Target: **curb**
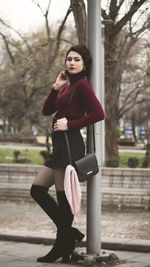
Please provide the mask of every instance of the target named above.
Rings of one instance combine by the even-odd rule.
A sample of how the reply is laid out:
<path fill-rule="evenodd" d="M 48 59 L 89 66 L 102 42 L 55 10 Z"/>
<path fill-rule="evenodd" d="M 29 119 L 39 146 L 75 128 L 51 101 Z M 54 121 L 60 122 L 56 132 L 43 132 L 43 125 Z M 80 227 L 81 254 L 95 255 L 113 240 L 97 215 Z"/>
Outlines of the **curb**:
<path fill-rule="evenodd" d="M 127 251 L 140 252 L 150 252 L 150 241 L 148 240 L 130 240 L 126 239 L 108 238 L 103 238 L 101 244 L 102 249 L 113 250 Z M 23 242 L 26 243 L 37 244 L 50 245 L 54 244 L 55 238 L 53 237 L 48 238 L 46 237 L 30 235 L 12 234 L 4 234 L 0 233 L 0 240 L 3 241 Z M 78 245 L 80 247 L 85 247 L 86 245 L 86 241 L 81 241 L 83 242 L 79 242 Z"/>
<path fill-rule="evenodd" d="M 137 239 L 133 240 L 127 239 L 120 239 L 114 238 L 106 239 L 108 238 L 103 238 L 102 243 L 102 247 L 103 249 L 114 250 L 126 251 L 139 252 L 150 252 L 150 241 L 148 240 Z"/>

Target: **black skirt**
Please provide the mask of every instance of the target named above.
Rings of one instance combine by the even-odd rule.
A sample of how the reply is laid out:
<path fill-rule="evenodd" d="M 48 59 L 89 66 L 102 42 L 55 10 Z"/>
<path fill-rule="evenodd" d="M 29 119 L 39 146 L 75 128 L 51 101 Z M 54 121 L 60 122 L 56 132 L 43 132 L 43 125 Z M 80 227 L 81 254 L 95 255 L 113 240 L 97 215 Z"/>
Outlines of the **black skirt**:
<path fill-rule="evenodd" d="M 69 163 L 69 161 L 67 147 L 64 132 L 62 131 L 52 131 L 52 140 L 53 150 L 48 159 L 45 163 L 44 165 L 50 168 L 55 169 L 62 168 L 66 168 L 66 167 Z M 69 141 L 72 159 L 74 161 L 84 156 L 85 151 L 85 147 L 83 139 L 79 129 L 74 129 L 72 130 L 68 130 L 67 133 Z M 53 120 L 53 126 L 56 120 L 56 119 Z"/>

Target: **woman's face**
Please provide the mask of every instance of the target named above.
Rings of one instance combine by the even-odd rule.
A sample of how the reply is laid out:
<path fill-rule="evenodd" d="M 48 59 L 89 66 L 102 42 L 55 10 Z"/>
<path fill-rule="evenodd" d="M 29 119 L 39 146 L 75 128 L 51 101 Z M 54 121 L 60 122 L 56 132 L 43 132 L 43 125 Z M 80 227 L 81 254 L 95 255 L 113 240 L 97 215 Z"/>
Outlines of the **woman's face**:
<path fill-rule="evenodd" d="M 81 55 L 74 51 L 70 51 L 66 59 L 66 67 L 67 71 L 71 74 L 75 74 L 79 73 L 83 70 L 84 66 L 84 63 L 82 58 Z"/>

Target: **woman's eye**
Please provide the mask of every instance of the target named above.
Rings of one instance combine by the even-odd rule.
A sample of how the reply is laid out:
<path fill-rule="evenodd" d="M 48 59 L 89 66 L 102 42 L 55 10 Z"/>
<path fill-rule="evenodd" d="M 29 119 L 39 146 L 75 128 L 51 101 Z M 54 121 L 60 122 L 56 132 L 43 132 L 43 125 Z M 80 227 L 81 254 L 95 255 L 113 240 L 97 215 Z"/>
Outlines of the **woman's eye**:
<path fill-rule="evenodd" d="M 72 61 L 72 58 L 67 58 L 67 61 Z"/>
<path fill-rule="evenodd" d="M 74 58 L 74 59 L 70 57 L 69 58 L 68 56 L 67 61 L 72 61 L 73 60 L 78 62 L 79 60 L 80 62 L 80 58 Z"/>

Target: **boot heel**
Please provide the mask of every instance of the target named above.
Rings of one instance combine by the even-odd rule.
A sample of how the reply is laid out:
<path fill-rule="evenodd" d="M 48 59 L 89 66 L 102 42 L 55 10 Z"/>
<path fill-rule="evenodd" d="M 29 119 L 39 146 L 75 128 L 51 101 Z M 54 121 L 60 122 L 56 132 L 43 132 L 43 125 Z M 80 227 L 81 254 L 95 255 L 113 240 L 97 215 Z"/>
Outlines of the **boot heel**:
<path fill-rule="evenodd" d="M 69 263 L 70 261 L 70 254 L 65 254 L 62 258 L 62 263 Z"/>
<path fill-rule="evenodd" d="M 77 241 L 80 242 L 81 242 L 85 235 L 83 233 L 79 232 L 78 232 L 76 236 Z"/>

